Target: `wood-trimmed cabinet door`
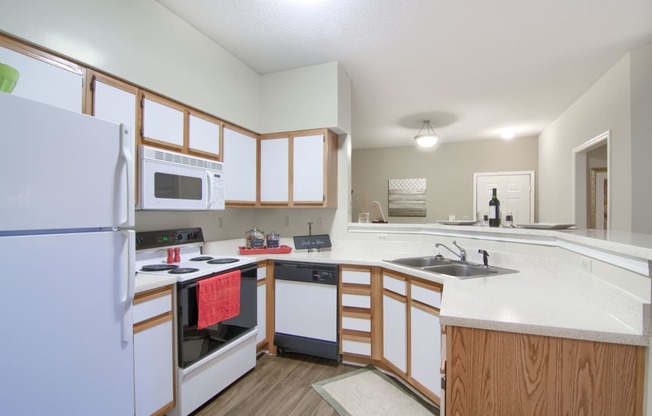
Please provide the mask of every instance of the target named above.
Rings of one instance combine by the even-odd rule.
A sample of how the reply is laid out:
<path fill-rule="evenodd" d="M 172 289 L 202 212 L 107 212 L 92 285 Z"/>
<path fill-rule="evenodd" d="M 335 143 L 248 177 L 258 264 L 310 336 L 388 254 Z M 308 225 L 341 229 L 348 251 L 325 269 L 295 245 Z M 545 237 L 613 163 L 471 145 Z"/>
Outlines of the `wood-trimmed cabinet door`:
<path fill-rule="evenodd" d="M 409 316 L 410 324 L 410 361 L 409 377 L 412 384 L 423 394 L 439 406 L 442 393 L 441 384 L 442 334 L 439 314 L 441 302 L 442 286 L 438 284 L 419 280 L 415 278 L 410 278 L 410 312 Z"/>
<path fill-rule="evenodd" d="M 260 139 L 260 166 L 259 170 L 260 180 L 260 204 L 272 206 L 276 205 L 281 206 L 288 206 L 290 199 L 290 137 L 286 135 L 278 137 L 266 137 Z"/>
<path fill-rule="evenodd" d="M 147 92 L 141 92 L 141 123 L 142 127 L 141 136 L 141 143 L 180 152 L 184 150 L 184 131 L 185 109 L 180 105 L 172 101 L 157 95 Z"/>
<path fill-rule="evenodd" d="M 137 118 L 138 92 L 137 88 L 130 85 L 110 78 L 100 74 L 90 72 L 90 90 L 92 93 L 90 100 L 92 104 L 91 108 L 89 112 L 92 116 L 119 123 L 123 123 L 131 127 L 135 137 L 135 132 L 141 127 L 137 125 Z"/>
<path fill-rule="evenodd" d="M 216 160 L 221 160 L 221 152 L 222 146 L 221 142 L 222 124 L 220 120 L 206 114 L 192 110 L 187 111 L 188 117 L 188 153 L 198 157 Z"/>
<path fill-rule="evenodd" d="M 255 206 L 257 199 L 257 158 L 258 138 L 251 133 L 245 131 L 231 126 L 224 126 L 223 133 L 224 148 L 223 155 L 225 175 L 225 191 L 226 205 L 231 207 L 244 206 Z"/>
<path fill-rule="evenodd" d="M 175 372 L 174 353 L 174 338 L 172 304 L 172 286 L 162 288 L 137 294 L 134 300 L 134 350 L 135 412 L 136 416 L 162 415 L 174 407 L 174 376 Z"/>
<path fill-rule="evenodd" d="M 292 206 L 301 206 L 337 207 L 337 135 L 329 130 L 323 129 L 314 131 L 306 131 L 292 135 L 292 166 L 291 170 L 292 186 Z"/>
<path fill-rule="evenodd" d="M 408 313 L 407 290 L 407 282 L 404 276 L 385 271 L 383 271 L 383 360 L 393 371 L 405 378 L 408 371 Z"/>
<path fill-rule="evenodd" d="M 79 113 L 83 111 L 84 68 L 76 64 L 33 48 L 28 48 L 23 45 L 4 37 L 0 36 L 0 61 L 14 68 L 19 71 L 19 79 L 11 95 L 25 98 Z"/>

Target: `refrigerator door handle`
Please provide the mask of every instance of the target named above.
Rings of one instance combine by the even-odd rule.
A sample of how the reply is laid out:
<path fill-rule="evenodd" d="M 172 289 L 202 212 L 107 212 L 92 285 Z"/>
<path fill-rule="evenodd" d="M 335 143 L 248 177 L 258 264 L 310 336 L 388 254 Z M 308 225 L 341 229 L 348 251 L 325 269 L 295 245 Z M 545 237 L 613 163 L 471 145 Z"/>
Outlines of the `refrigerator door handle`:
<path fill-rule="evenodd" d="M 133 175 L 135 171 L 134 153 L 134 148 L 131 131 L 130 127 L 124 124 L 120 124 L 120 131 L 121 149 L 120 154 L 121 158 L 124 162 L 126 183 L 126 218 L 121 218 L 121 223 L 120 227 L 131 228 L 135 226 L 135 179 Z M 121 207 L 125 207 L 124 202 L 121 198 L 118 203 Z"/>
<path fill-rule="evenodd" d="M 133 331 L 133 323 L 129 311 L 132 306 L 135 294 L 135 231 L 131 230 L 121 230 L 120 232 L 123 238 L 123 252 L 121 258 L 126 261 L 125 274 L 122 278 L 122 286 L 123 286 L 121 298 L 122 306 L 122 329 L 123 335 L 122 337 L 124 342 L 131 342 Z"/>

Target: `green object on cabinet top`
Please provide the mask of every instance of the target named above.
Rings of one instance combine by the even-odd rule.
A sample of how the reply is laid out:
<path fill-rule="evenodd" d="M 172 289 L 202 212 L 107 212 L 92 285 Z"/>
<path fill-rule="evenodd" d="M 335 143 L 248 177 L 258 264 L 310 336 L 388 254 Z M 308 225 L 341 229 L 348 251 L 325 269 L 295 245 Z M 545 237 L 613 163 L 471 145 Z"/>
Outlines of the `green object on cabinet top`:
<path fill-rule="evenodd" d="M 11 93 L 16 85 L 19 77 L 19 72 L 14 68 L 6 64 L 0 62 L 0 91 L 8 93 Z"/>

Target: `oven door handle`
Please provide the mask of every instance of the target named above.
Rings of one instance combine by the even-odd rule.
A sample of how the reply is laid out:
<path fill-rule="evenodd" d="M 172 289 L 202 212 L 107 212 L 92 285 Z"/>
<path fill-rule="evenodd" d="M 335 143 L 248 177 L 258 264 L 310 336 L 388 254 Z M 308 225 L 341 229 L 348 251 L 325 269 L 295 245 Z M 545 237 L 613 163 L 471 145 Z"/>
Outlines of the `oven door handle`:
<path fill-rule="evenodd" d="M 126 263 L 123 270 L 124 276 L 121 276 L 123 288 L 121 293 L 123 293 L 121 301 L 122 305 L 122 341 L 127 343 L 131 341 L 133 336 L 133 322 L 131 310 L 135 295 L 135 230 L 120 230 L 123 240 L 121 261 Z"/>

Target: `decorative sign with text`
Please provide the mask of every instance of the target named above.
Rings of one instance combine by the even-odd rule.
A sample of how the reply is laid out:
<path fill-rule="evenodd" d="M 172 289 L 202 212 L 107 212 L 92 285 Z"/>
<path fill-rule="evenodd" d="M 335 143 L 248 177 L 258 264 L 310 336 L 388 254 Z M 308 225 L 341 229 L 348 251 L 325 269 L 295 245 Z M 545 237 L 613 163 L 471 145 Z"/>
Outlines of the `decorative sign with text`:
<path fill-rule="evenodd" d="M 295 249 L 299 250 L 304 249 L 314 249 L 327 248 L 332 246 L 331 241 L 329 235 L 325 234 L 325 235 L 296 236 L 293 237 L 294 241 Z"/>

